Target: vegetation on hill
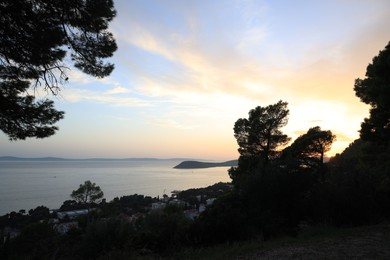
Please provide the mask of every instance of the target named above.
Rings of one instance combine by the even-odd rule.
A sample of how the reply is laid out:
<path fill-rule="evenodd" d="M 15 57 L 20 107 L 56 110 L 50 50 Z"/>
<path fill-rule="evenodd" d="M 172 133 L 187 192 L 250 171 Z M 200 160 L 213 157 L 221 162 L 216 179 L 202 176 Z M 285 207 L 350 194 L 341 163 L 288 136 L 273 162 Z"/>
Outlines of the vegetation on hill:
<path fill-rule="evenodd" d="M 226 167 L 237 166 L 238 161 L 236 160 L 229 160 L 231 161 L 221 162 L 210 162 L 190 161 L 184 161 L 174 167 L 174 168 L 179 169 L 194 169 L 203 168 L 222 167 Z"/>

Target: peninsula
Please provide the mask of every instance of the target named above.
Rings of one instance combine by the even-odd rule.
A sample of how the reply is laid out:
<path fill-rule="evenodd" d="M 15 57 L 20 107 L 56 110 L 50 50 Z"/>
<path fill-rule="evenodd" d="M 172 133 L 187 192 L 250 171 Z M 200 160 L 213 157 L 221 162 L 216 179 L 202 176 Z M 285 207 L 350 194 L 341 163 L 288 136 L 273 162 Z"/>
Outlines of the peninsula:
<path fill-rule="evenodd" d="M 229 160 L 231 161 L 219 162 L 210 162 L 190 161 L 184 161 L 177 165 L 172 168 L 179 169 L 196 169 L 203 168 L 222 167 L 226 167 L 237 166 L 238 162 L 238 160 Z"/>

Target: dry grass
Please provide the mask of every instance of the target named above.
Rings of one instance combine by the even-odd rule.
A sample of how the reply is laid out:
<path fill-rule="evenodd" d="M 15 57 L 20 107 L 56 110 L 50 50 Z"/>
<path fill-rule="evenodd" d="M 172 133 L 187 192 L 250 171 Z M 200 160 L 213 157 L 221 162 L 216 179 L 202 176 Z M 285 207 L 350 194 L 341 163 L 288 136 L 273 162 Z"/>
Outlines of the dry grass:
<path fill-rule="evenodd" d="M 390 224 L 380 224 L 382 225 L 368 226 L 355 228 L 341 229 L 321 227 L 319 228 L 309 228 L 303 232 L 296 238 L 282 238 L 267 242 L 249 242 L 231 245 L 226 245 L 210 248 L 192 251 L 188 251 L 183 255 L 177 256 L 181 259 L 238 259 L 242 260 L 255 259 L 390 259 Z"/>

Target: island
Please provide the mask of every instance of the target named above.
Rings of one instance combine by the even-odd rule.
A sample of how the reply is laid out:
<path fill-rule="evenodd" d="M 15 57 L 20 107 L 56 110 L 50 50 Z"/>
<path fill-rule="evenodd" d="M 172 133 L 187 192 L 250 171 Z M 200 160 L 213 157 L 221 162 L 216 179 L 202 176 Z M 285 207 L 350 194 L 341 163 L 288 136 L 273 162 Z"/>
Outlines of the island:
<path fill-rule="evenodd" d="M 238 162 L 238 160 L 229 160 L 231 161 L 219 162 L 210 162 L 190 161 L 184 161 L 177 165 L 172 168 L 179 169 L 198 169 L 202 168 L 221 167 L 226 167 L 237 166 Z"/>

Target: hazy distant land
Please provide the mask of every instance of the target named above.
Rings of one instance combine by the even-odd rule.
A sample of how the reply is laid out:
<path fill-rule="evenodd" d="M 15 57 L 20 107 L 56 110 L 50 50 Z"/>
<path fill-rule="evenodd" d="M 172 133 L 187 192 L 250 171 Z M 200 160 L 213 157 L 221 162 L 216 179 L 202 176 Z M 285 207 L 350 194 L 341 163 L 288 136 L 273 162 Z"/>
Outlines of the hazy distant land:
<path fill-rule="evenodd" d="M 192 169 L 205 168 L 218 167 L 222 167 L 237 166 L 238 162 L 238 160 L 229 160 L 231 161 L 221 162 L 210 162 L 190 161 L 184 161 L 174 167 L 174 168 L 179 169 Z"/>
<path fill-rule="evenodd" d="M 139 161 L 170 160 L 188 160 L 188 158 L 171 158 L 167 159 L 149 158 L 86 158 L 82 159 L 78 158 L 72 158 L 50 157 L 33 157 L 29 158 L 25 157 L 5 156 L 0 156 L 0 161 Z"/>
<path fill-rule="evenodd" d="M 167 159 L 149 158 L 107 158 L 97 158 L 75 159 L 71 158 L 51 157 L 36 157 L 28 158 L 24 157 L 6 156 L 0 156 L 0 161 L 146 161 L 169 160 L 182 160 L 182 162 L 172 168 L 179 169 L 196 169 L 205 168 L 220 167 L 224 167 L 237 166 L 239 160 L 233 160 L 222 162 L 204 162 L 196 160 L 192 160 L 187 158 L 171 158 Z"/>

